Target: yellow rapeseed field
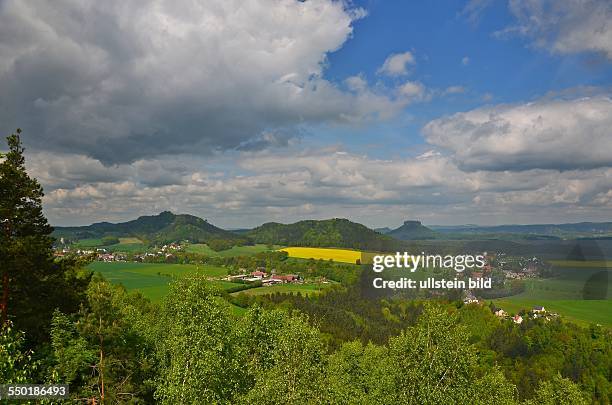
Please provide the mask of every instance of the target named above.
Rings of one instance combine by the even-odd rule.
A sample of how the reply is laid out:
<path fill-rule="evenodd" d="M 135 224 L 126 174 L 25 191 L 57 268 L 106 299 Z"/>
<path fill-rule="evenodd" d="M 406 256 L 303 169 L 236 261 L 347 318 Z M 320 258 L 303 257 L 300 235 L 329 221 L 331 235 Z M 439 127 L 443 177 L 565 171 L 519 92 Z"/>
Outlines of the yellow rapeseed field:
<path fill-rule="evenodd" d="M 355 264 L 357 260 L 361 258 L 361 252 L 357 251 L 344 249 L 324 248 L 296 247 L 281 248 L 281 251 L 286 251 L 290 257 L 309 259 L 311 258 L 316 259 L 331 260 L 338 262 L 351 263 Z"/>

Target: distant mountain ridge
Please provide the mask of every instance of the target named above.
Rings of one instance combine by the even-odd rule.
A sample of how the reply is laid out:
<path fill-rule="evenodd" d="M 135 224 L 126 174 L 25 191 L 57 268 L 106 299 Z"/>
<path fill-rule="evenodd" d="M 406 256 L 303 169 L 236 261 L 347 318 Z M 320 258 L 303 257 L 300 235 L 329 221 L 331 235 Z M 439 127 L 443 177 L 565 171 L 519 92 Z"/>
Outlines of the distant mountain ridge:
<path fill-rule="evenodd" d="M 278 244 L 290 246 L 329 247 L 337 247 L 367 250 L 380 250 L 387 251 L 400 248 L 401 243 L 388 236 L 379 233 L 361 224 L 350 221 L 346 219 L 335 218 L 327 220 L 305 220 L 290 224 L 284 224 L 272 222 L 266 223 L 249 231 L 245 235 L 252 239 L 255 243 Z"/>
<path fill-rule="evenodd" d="M 416 220 L 407 220 L 399 227 L 390 231 L 386 232 L 386 235 L 402 240 L 421 240 L 436 239 L 439 235 L 434 231 L 425 226 L 423 226 L 421 222 Z"/>
<path fill-rule="evenodd" d="M 260 243 L 290 246 L 333 247 L 375 251 L 389 251 L 405 249 L 407 241 L 412 241 L 436 239 L 442 240 L 501 239 L 512 240 L 551 239 L 612 238 L 612 222 L 599 223 L 589 222 L 569 224 L 513 225 L 487 226 L 470 225 L 454 226 L 424 226 L 420 221 L 412 220 L 406 221 L 397 229 L 381 228 L 374 230 L 346 219 L 304 220 L 289 224 L 270 222 L 252 229 L 225 230 L 211 224 L 206 220 L 189 214 L 174 214 L 168 210 L 157 215 L 142 216 L 134 220 L 120 223 L 101 222 L 86 226 L 68 227 L 56 227 L 53 236 L 71 241 L 108 237 L 135 237 L 149 244 L 159 244 L 186 240 L 195 243 L 207 243 L 216 242 L 220 249 L 242 244 Z"/>
<path fill-rule="evenodd" d="M 612 236 L 612 222 L 582 222 L 578 223 L 550 224 L 514 225 L 483 226 L 473 225 L 445 226 L 431 226 L 429 227 L 439 233 L 446 234 L 462 234 L 466 235 L 471 234 L 477 235 L 488 234 L 503 234 L 538 235 L 565 238 L 598 237 L 607 237 Z"/>
<path fill-rule="evenodd" d="M 194 243 L 203 243 L 213 240 L 243 241 L 245 239 L 238 235 L 217 227 L 198 217 L 186 214 L 173 214 L 167 210 L 157 215 L 149 216 L 142 216 L 134 220 L 121 223 L 100 222 L 88 226 L 70 227 L 56 227 L 53 236 L 74 239 L 100 238 L 105 236 L 128 237 L 136 237 L 146 242 L 153 243 L 166 243 L 187 240 Z"/>

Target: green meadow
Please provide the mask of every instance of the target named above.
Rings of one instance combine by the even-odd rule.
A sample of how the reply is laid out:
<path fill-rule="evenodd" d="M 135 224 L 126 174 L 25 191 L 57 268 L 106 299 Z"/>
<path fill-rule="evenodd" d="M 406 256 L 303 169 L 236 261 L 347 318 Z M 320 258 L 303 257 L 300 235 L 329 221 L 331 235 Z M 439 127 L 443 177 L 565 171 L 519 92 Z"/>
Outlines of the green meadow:
<path fill-rule="evenodd" d="M 72 246 L 79 249 L 86 249 L 103 248 L 113 252 L 119 252 L 130 253 L 143 252 L 148 250 L 148 247 L 137 238 L 127 237 L 125 238 L 119 238 L 119 244 L 105 245 L 103 240 L 100 238 L 82 239 L 74 243 Z"/>
<path fill-rule="evenodd" d="M 509 297 L 507 298 L 495 300 L 495 304 L 499 307 L 510 313 L 517 313 L 522 309 L 530 309 L 537 305 L 541 305 L 545 307 L 547 311 L 559 313 L 564 318 L 585 326 L 592 323 L 596 323 L 610 327 L 612 327 L 612 300 L 550 300 Z"/>
<path fill-rule="evenodd" d="M 126 289 L 139 291 L 154 302 L 158 302 L 167 293 L 169 284 L 173 278 L 178 277 L 197 274 L 212 277 L 221 277 L 227 275 L 227 269 L 220 267 L 205 265 L 161 264 L 151 263 L 110 262 L 92 262 L 87 268 L 101 274 L 108 280 L 114 283 L 124 285 Z M 235 283 L 223 281 L 211 280 L 210 283 L 222 289 L 229 291 L 246 287 Z"/>
<path fill-rule="evenodd" d="M 232 248 L 220 251 L 215 251 L 205 244 L 191 244 L 186 247 L 186 252 L 200 254 L 208 256 L 228 257 L 243 256 L 248 256 L 267 251 L 278 249 L 281 246 L 275 245 L 271 247 L 264 244 L 259 244 L 247 246 L 233 246 Z"/>
<path fill-rule="evenodd" d="M 556 312 L 564 317 L 581 324 L 598 323 L 603 325 L 612 326 L 612 269 L 604 262 L 582 262 L 554 261 L 557 277 L 545 279 L 529 279 L 525 281 L 526 287 L 524 292 L 517 295 L 495 300 L 496 305 L 507 311 L 516 313 L 522 309 L 530 309 L 537 305 L 542 305 L 549 311 Z"/>
<path fill-rule="evenodd" d="M 90 238 L 86 239 L 81 239 L 73 244 L 74 247 L 79 248 L 93 248 L 103 246 L 103 242 L 102 242 L 101 238 Z"/>

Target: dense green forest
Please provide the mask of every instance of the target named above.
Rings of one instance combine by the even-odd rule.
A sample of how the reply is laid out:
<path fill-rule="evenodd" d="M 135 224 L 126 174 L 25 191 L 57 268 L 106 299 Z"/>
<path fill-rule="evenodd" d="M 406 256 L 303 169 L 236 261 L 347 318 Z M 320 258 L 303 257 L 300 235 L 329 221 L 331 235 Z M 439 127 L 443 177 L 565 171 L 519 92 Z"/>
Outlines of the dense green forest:
<path fill-rule="evenodd" d="M 339 247 L 375 251 L 391 251 L 402 246 L 401 242 L 372 230 L 360 224 L 344 219 L 334 219 L 317 221 L 313 220 L 300 221 L 293 224 L 266 223 L 246 233 L 255 243 L 276 244 L 291 246 L 332 247 Z"/>
<path fill-rule="evenodd" d="M 131 221 L 116 224 L 107 222 L 96 223 L 88 226 L 72 227 L 59 227 L 54 230 L 53 236 L 70 240 L 110 237 L 135 237 L 152 245 L 169 243 L 184 240 L 188 240 L 194 243 L 208 243 L 212 245 L 226 248 L 236 245 L 249 243 L 245 238 L 217 227 L 205 220 L 195 216 L 183 214 L 178 215 L 165 211 L 157 215 L 149 216 L 143 216 Z"/>
<path fill-rule="evenodd" d="M 201 275 L 175 279 L 169 293 L 159 305 L 83 270 L 85 262 L 53 256 L 51 231 L 41 207 L 42 187 L 27 174 L 18 132 L 8 138 L 9 151 L 0 160 L 0 273 L 2 296 L 0 303 L 0 382 L 69 383 L 71 398 L 78 403 L 150 403 L 185 404 L 218 403 L 271 404 L 564 404 L 611 403 L 612 337 L 610 330 L 597 326 L 585 328 L 559 320 L 528 320 L 519 325 L 495 318 L 487 306 L 466 305 L 454 300 L 418 301 L 400 297 L 365 297 L 359 288 L 358 266 L 326 264 L 322 261 L 303 262 L 306 271 L 338 281 L 340 286 L 318 296 L 279 294 L 249 298 L 231 296 L 211 287 Z M 235 268 L 247 261 L 264 261 L 279 267 L 288 261 L 285 254 L 266 253 L 246 258 L 215 258 L 220 264 Z M 336 219 L 321 230 L 320 244 L 333 243 L 350 223 Z M 231 304 L 248 308 L 242 316 L 233 314 Z M 374 243 L 387 241 L 375 235 Z M 315 231 L 307 238 L 318 238 Z"/>
<path fill-rule="evenodd" d="M 250 230 L 236 233 L 221 229 L 200 218 L 184 214 L 177 215 L 167 211 L 153 216 L 142 216 L 134 220 L 117 224 L 105 222 L 97 223 L 88 226 L 70 227 L 57 227 L 52 236 L 70 241 L 108 237 L 136 237 L 150 245 L 161 244 L 185 240 L 195 243 L 206 243 L 214 250 L 224 250 L 236 245 L 257 243 L 293 246 L 331 247 L 342 247 L 358 249 L 383 250 L 388 251 L 397 249 L 402 245 L 401 241 L 380 234 L 360 224 L 352 222 L 346 219 L 316 220 L 301 221 L 293 224 L 268 223 Z"/>

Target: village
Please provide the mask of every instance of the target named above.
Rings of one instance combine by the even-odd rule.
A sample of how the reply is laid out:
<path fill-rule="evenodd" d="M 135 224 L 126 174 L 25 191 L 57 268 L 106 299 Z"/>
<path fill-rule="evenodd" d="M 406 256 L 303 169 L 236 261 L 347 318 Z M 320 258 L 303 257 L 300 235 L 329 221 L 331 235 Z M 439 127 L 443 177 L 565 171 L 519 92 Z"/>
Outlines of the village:
<path fill-rule="evenodd" d="M 486 254 L 487 262 L 483 268 L 474 271 L 459 274 L 460 277 L 492 277 L 500 288 L 510 283 L 519 283 L 523 280 L 541 277 L 548 268 L 547 264 L 538 258 L 510 257 L 501 251 L 490 254 Z M 81 257 L 89 257 L 96 261 L 103 262 L 157 262 L 174 263 L 180 253 L 185 251 L 184 245 L 180 243 L 169 243 L 161 246 L 149 249 L 145 252 L 136 252 L 130 253 L 110 251 L 104 247 L 86 249 L 80 248 L 75 249 L 65 245 L 55 250 L 55 256 L 75 255 Z M 274 268 L 270 269 L 261 266 L 250 270 L 243 268 L 236 269 L 231 274 L 218 279 L 235 283 L 268 286 L 280 284 L 302 284 L 306 281 L 300 274 L 279 274 Z M 521 324 L 525 318 L 549 320 L 559 315 L 546 311 L 543 306 L 535 306 L 529 311 L 525 311 L 520 314 L 511 314 L 500 308 L 493 308 L 494 314 L 500 318 L 510 320 L 516 324 Z M 466 305 L 470 304 L 485 305 L 486 299 L 477 297 L 473 290 L 465 289 L 462 302 Z M 440 293 L 433 291 L 430 295 L 435 296 Z"/>
<path fill-rule="evenodd" d="M 293 274 L 282 275 L 276 274 L 276 270 L 272 269 L 269 275 L 264 267 L 258 267 L 255 271 L 248 273 L 246 269 L 242 268 L 238 270 L 240 274 L 227 276 L 225 280 L 234 282 L 253 283 L 261 282 L 262 286 L 276 285 L 274 284 L 294 283 L 301 284 L 305 281 L 301 276 Z"/>
<path fill-rule="evenodd" d="M 549 321 L 560 316 L 556 313 L 547 311 L 544 306 L 537 305 L 528 311 L 521 311 L 520 313 L 512 315 L 501 308 L 495 306 L 491 307 L 492 313 L 499 318 L 502 319 L 511 321 L 516 324 L 521 324 L 526 319 L 542 319 L 546 321 Z M 486 300 L 478 299 L 471 290 L 465 290 L 463 302 L 464 305 L 479 305 L 484 306 Z"/>
<path fill-rule="evenodd" d="M 126 252 L 113 252 L 106 248 L 100 247 L 87 249 L 83 248 L 72 248 L 63 244 L 62 247 L 57 247 L 54 251 L 54 257 L 62 257 L 70 255 L 78 257 L 93 257 L 94 261 L 111 262 L 124 262 L 129 261 L 140 262 L 144 262 L 148 260 L 163 259 L 169 262 L 176 258 L 176 253 L 184 250 L 183 246 L 178 243 L 170 243 L 143 253 L 139 252 L 129 256 Z"/>

